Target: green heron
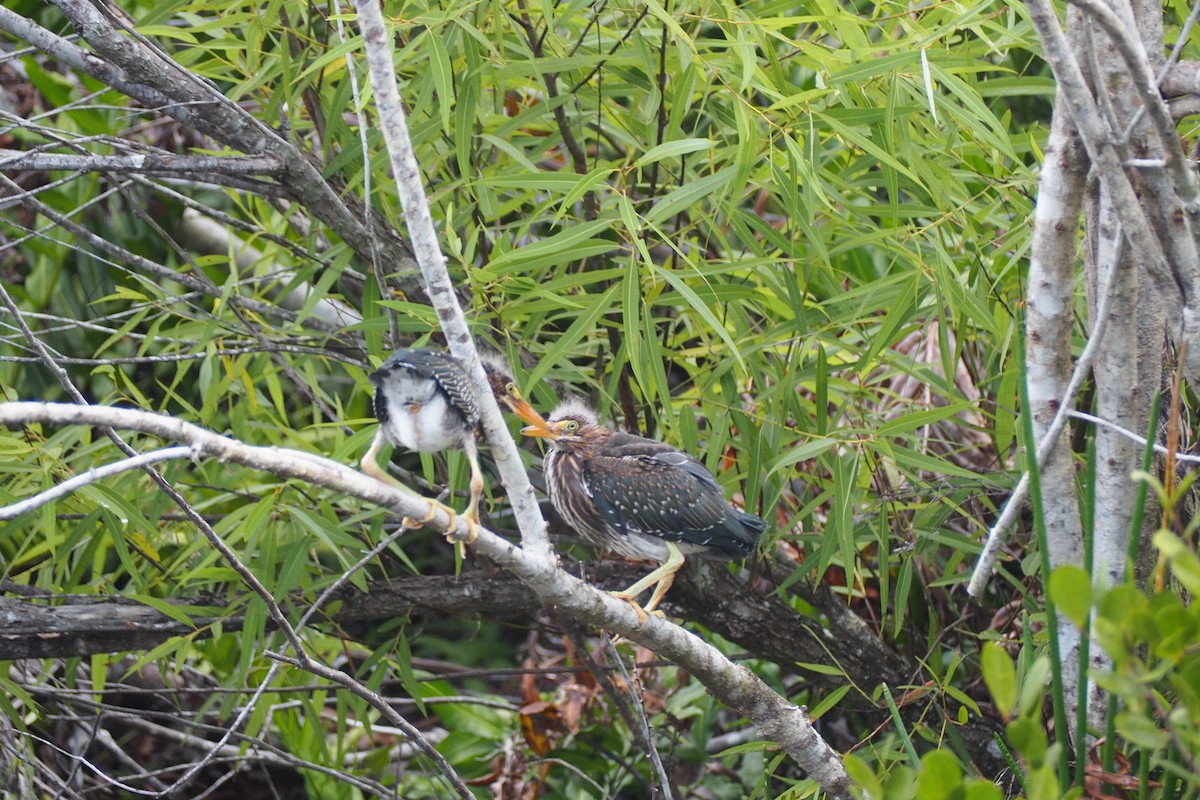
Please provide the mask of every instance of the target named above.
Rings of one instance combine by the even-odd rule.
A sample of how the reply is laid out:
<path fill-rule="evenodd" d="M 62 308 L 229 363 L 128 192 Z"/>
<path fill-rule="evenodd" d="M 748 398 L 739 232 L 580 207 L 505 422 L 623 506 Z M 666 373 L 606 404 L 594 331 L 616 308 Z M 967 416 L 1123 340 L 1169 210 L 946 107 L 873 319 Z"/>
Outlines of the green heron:
<path fill-rule="evenodd" d="M 483 487 L 483 478 L 479 465 L 476 439 L 481 418 L 473 384 L 463 366 L 447 353 L 422 348 L 396 350 L 368 379 L 376 386 L 372 406 L 381 426 L 361 463 L 364 472 L 377 479 L 411 492 L 408 488 L 391 478 L 378 463 L 379 452 L 385 444 L 396 444 L 417 452 L 432 453 L 459 447 L 466 453 L 471 469 L 471 500 L 463 514 L 471 528 L 479 523 L 478 506 Z M 544 424 L 542 417 L 523 399 L 512 378 L 507 364 L 500 355 L 483 351 L 481 361 L 497 403 L 531 425 Z M 430 503 L 430 514 L 422 520 L 405 519 L 404 524 L 417 527 L 435 516 L 439 507 L 445 509 L 454 519 L 456 512 L 432 499 L 421 497 Z"/>
<path fill-rule="evenodd" d="M 552 413 L 548 421 L 535 422 L 522 430 L 525 435 L 546 438 L 552 446 L 543 463 L 546 485 L 553 506 L 569 525 L 594 543 L 628 557 L 659 562 L 661 566 L 625 590 L 612 595 L 632 604 L 641 617 L 654 610 L 672 584 L 688 553 L 725 561 L 743 558 L 752 551 L 766 527 L 765 520 L 730 506 L 714 476 L 696 459 L 664 443 L 600 426 L 593 411 L 575 400 L 567 400 Z M 637 605 L 636 597 L 652 586 L 656 587 L 644 609 Z"/>

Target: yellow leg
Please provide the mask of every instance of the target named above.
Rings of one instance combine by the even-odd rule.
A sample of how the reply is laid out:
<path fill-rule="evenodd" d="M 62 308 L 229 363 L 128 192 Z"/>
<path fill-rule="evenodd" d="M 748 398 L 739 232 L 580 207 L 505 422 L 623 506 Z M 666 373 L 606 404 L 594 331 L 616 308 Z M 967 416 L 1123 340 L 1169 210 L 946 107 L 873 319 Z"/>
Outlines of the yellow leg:
<path fill-rule="evenodd" d="M 447 537 L 448 541 L 457 542 L 460 552 L 460 556 L 465 559 L 467 546 L 472 544 L 479 538 L 476 529 L 480 525 L 479 504 L 483 489 L 484 481 L 478 460 L 477 450 L 473 441 L 468 444 L 464 441 L 464 447 L 471 469 L 470 502 L 463 514 L 464 519 L 468 527 L 468 537 L 464 540 L 457 540 L 454 531 L 454 525 L 450 528 Z"/>
<path fill-rule="evenodd" d="M 668 542 L 668 559 L 659 567 L 625 590 L 610 593 L 615 597 L 630 603 L 638 614 L 639 622 L 646 622 L 649 614 L 655 612 L 658 604 L 672 585 L 676 574 L 684 563 L 684 555 L 674 543 Z M 644 607 L 636 603 L 636 598 L 652 586 L 656 587 L 649 601 Z"/>
<path fill-rule="evenodd" d="M 369 449 L 360 462 L 362 471 L 379 481 L 399 486 L 399 482 L 390 476 L 378 463 L 378 455 L 386 443 L 380 430 L 375 436 Z"/>
<path fill-rule="evenodd" d="M 368 451 L 361 460 L 360 464 L 363 472 L 380 481 L 403 491 L 430 504 L 429 513 L 423 518 L 419 519 L 404 517 L 401 523 L 405 528 L 414 529 L 422 527 L 435 518 L 439 509 L 444 510 L 450 515 L 452 528 L 457 514 L 453 509 L 433 499 L 424 497 L 388 474 L 378 463 L 378 457 L 380 452 L 387 443 L 383 436 L 381 429 L 376 435 Z"/>

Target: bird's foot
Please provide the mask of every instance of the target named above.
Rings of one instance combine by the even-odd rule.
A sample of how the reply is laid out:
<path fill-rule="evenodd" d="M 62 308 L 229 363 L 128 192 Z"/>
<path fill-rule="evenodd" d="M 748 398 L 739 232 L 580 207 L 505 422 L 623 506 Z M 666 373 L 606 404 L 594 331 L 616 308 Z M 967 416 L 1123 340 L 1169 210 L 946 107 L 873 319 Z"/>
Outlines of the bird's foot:
<path fill-rule="evenodd" d="M 404 517 L 401 522 L 404 527 L 411 530 L 419 529 L 435 519 L 439 510 L 445 511 L 450 517 L 450 527 L 453 528 L 456 524 L 457 513 L 450 507 L 428 498 L 421 498 L 429 502 L 429 511 L 427 515 L 421 519 L 417 519 L 409 517 Z"/>
<path fill-rule="evenodd" d="M 622 597 L 618 599 L 627 600 L 638 615 L 638 625 L 640 626 L 644 624 L 652 617 L 665 620 L 665 615 L 663 611 L 659 609 L 655 609 L 648 611 L 635 602 Z M 612 640 L 611 645 L 615 647 L 631 641 L 624 636 L 618 634 Z M 613 595 L 619 595 L 615 591 Z"/>
<path fill-rule="evenodd" d="M 648 620 L 650 616 L 654 616 L 660 619 L 665 619 L 665 614 L 660 610 L 655 608 L 649 604 L 645 607 L 639 604 L 636 599 L 637 595 L 632 595 L 625 591 L 615 591 L 609 593 L 615 598 L 623 601 L 629 604 L 638 616 L 638 625 L 644 624 Z"/>
<path fill-rule="evenodd" d="M 654 611 L 674 582 L 675 574 L 683 564 L 685 558 L 674 543 L 667 542 L 669 558 L 659 567 L 623 591 L 613 592 L 613 596 L 631 603 L 637 612 L 640 625 L 648 619 L 648 614 Z M 636 598 L 654 586 L 651 597 L 644 607 L 636 603 Z M 657 616 L 664 618 L 660 611 Z"/>
<path fill-rule="evenodd" d="M 477 541 L 479 537 L 477 529 L 479 525 L 478 513 L 473 514 L 469 510 L 464 513 L 463 517 L 468 529 L 468 533 L 466 539 L 457 539 L 456 525 L 452 525 L 448 530 L 446 537 L 448 542 L 456 544 L 459 550 L 460 557 L 465 559 L 467 552 L 466 550 L 467 546 L 472 545 Z"/>

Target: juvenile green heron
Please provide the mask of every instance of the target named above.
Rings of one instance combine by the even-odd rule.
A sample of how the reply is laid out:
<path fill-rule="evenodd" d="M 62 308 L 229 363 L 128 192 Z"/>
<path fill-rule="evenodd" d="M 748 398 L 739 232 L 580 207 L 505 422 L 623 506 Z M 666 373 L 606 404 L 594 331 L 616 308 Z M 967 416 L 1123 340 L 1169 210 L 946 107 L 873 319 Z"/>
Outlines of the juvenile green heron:
<path fill-rule="evenodd" d="M 548 421 L 530 423 L 521 433 L 549 440 L 551 447 L 543 462 L 546 485 L 553 506 L 569 525 L 594 543 L 628 557 L 659 562 L 661 566 L 625 590 L 612 594 L 632 604 L 641 616 L 654 610 L 674 581 L 687 553 L 727 561 L 745 557 L 752 551 L 766 527 L 765 520 L 730 506 L 714 476 L 699 461 L 664 443 L 600 426 L 593 411 L 575 400 L 567 400 L 552 413 Z M 652 586 L 656 587 L 645 608 L 637 606 L 636 597 Z"/>
<path fill-rule="evenodd" d="M 459 447 L 466 453 L 471 469 L 471 500 L 463 514 L 472 530 L 479 522 L 478 506 L 484 483 L 478 460 L 477 437 L 481 417 L 473 384 L 463 366 L 447 353 L 430 349 L 413 348 L 397 350 L 368 378 L 376 386 L 372 406 L 381 426 L 361 463 L 363 471 L 377 479 L 411 492 L 408 488 L 391 478 L 378 463 L 379 452 L 388 443 L 419 452 L 432 453 Z M 483 351 L 480 358 L 490 386 L 498 404 L 531 425 L 544 424 L 544 420 L 522 397 L 503 358 L 497 354 Z M 440 506 L 454 518 L 454 510 L 424 496 L 431 506 L 428 516 L 421 520 L 406 519 L 404 524 L 416 526 L 433 518 Z"/>

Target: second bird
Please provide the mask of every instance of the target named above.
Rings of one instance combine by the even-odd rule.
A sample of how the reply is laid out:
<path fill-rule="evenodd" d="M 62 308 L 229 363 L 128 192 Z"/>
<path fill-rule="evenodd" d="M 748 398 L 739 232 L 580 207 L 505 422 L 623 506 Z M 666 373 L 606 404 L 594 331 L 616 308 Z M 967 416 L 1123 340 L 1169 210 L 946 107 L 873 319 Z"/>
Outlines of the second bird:
<path fill-rule="evenodd" d="M 368 378 L 376 386 L 372 406 L 381 425 L 369 450 L 362 460 L 363 469 L 374 477 L 411 492 L 389 476 L 378 464 L 378 455 L 384 445 L 390 443 L 418 452 L 433 453 L 455 448 L 465 450 L 471 469 L 471 496 L 464 516 L 471 528 L 479 524 L 478 504 L 483 487 L 483 477 L 479 467 L 476 440 L 479 431 L 480 413 L 473 384 L 463 366 L 447 353 L 431 349 L 411 348 L 397 350 Z M 517 415 L 526 423 L 537 424 L 545 422 L 521 396 L 502 356 L 482 350 L 480 356 L 491 390 L 501 407 Z M 431 504 L 427 519 L 405 522 L 413 526 L 433 518 L 440 504 L 428 498 L 422 498 Z M 455 511 L 445 507 L 453 517 Z"/>
<path fill-rule="evenodd" d="M 591 542 L 630 558 L 660 562 L 661 566 L 625 590 L 613 595 L 630 603 L 642 614 L 653 611 L 670 587 L 687 554 L 728 561 L 743 558 L 752 552 L 766 527 L 765 520 L 730 506 L 714 476 L 697 460 L 665 443 L 599 426 L 595 413 L 576 400 L 567 400 L 551 414 L 549 420 L 526 427 L 522 433 L 548 440 L 552 446 L 544 461 L 547 490 L 554 507 L 565 521 Z M 656 588 L 644 608 L 637 605 L 636 598 L 652 586 Z"/>

